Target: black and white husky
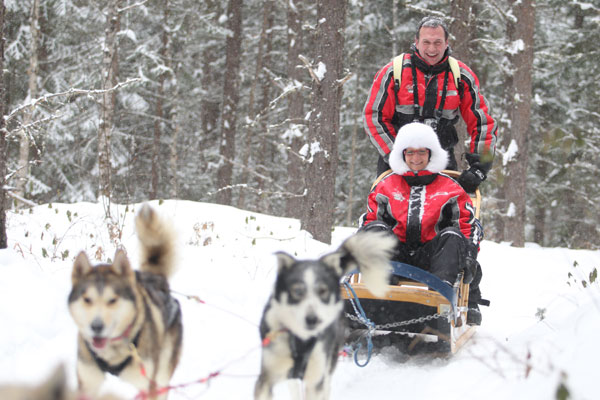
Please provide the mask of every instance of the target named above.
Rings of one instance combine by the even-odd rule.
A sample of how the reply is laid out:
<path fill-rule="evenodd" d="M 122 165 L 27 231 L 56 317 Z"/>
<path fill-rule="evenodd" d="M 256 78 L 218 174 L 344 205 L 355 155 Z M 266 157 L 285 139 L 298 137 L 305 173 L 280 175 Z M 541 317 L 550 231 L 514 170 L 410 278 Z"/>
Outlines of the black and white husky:
<path fill-rule="evenodd" d="M 347 238 L 338 249 L 315 260 L 298 260 L 284 252 L 277 253 L 278 270 L 274 291 L 265 308 L 260 327 L 260 332 L 263 344 L 261 371 L 255 387 L 255 400 L 272 399 L 272 389 L 275 384 L 286 379 L 301 379 L 304 384 L 304 399 L 325 400 L 329 398 L 330 382 L 344 338 L 343 302 L 340 291 L 340 280 L 342 276 L 356 269 L 361 272 L 363 281 L 375 296 L 384 296 L 391 270 L 389 261 L 396 242 L 394 238 L 386 234 L 362 232 Z"/>

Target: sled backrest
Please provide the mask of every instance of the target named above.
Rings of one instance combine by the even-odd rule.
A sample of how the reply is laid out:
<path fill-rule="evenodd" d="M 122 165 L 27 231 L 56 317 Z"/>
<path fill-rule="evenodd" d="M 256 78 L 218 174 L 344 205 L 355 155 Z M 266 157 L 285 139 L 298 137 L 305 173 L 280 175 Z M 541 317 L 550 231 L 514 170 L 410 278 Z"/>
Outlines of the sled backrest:
<path fill-rule="evenodd" d="M 479 219 L 480 215 L 481 199 L 481 194 L 479 189 L 475 189 L 477 190 L 473 193 L 468 193 L 474 206 L 475 210 L 475 217 Z M 375 186 L 385 177 L 393 172 L 391 169 L 389 169 L 378 176 L 371 186 L 371 192 Z M 448 170 L 444 170 L 442 173 L 451 177 L 456 180 L 460 175 L 460 171 Z"/>

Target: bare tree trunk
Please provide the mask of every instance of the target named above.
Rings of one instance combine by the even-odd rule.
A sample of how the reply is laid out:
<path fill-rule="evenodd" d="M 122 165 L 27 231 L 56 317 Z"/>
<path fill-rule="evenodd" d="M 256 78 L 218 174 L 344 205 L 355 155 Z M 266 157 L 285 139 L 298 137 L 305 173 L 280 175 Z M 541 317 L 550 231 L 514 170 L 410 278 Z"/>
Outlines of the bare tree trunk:
<path fill-rule="evenodd" d="M 178 162 L 179 158 L 178 153 L 178 142 L 181 129 L 180 116 L 180 102 L 178 94 L 180 90 L 178 76 L 179 72 L 178 67 L 178 63 L 173 61 L 172 47 L 167 45 L 166 62 L 169 70 L 171 71 L 170 94 L 172 101 L 170 114 L 168 118 L 171 124 L 171 130 L 170 155 L 169 159 L 170 169 L 170 180 L 169 184 L 170 190 L 170 198 L 175 199 L 179 198 Z"/>
<path fill-rule="evenodd" d="M 294 90 L 288 97 L 288 133 L 290 148 L 287 153 L 287 165 L 288 181 L 287 188 L 294 196 L 287 199 L 286 204 L 286 216 L 293 218 L 301 218 L 304 199 L 301 195 L 305 192 L 304 167 L 304 159 L 299 155 L 299 151 L 306 142 L 306 127 L 304 123 L 304 105 L 305 101 L 302 89 L 303 73 L 299 66 L 299 59 L 304 43 L 304 36 L 302 28 L 304 0 L 289 1 L 288 2 L 287 17 L 288 31 L 287 66 L 287 76 L 294 86 Z"/>
<path fill-rule="evenodd" d="M 451 0 L 451 16 L 452 20 L 449 28 L 450 32 L 453 37 L 451 43 L 454 56 L 469 65 L 472 57 L 472 53 L 470 45 L 474 35 L 474 24 L 470 23 L 473 17 L 472 4 L 472 0 Z M 456 125 L 459 141 L 459 145 L 454 147 L 454 152 L 457 162 L 459 170 L 465 169 L 467 166 L 463 155 L 466 149 L 465 144 L 468 137 L 466 125 L 461 118 Z"/>
<path fill-rule="evenodd" d="M 351 227 L 352 221 L 352 214 L 354 199 L 354 187 L 355 185 L 354 178 L 356 159 L 356 149 L 358 130 L 361 125 L 363 104 L 360 94 L 361 75 L 360 60 L 361 51 L 356 51 L 355 56 L 354 69 L 357 71 L 356 76 L 356 86 L 354 100 L 354 113 L 355 115 L 351 139 L 351 155 L 349 167 L 347 210 L 346 215 L 346 225 Z M 363 25 L 359 23 L 358 43 L 359 47 L 362 46 L 362 41 Z M 362 21 L 364 17 L 364 3 L 360 3 L 360 21 Z M 396 3 L 394 1 L 394 17 L 396 14 Z M 394 45 L 394 54 L 396 54 L 395 41 L 393 41 Z"/>
<path fill-rule="evenodd" d="M 6 215 L 7 198 L 6 193 L 6 183 L 7 167 L 6 163 L 7 153 L 7 144 L 6 139 L 7 133 L 5 123 L 5 98 L 4 75 L 4 21 L 5 11 L 4 0 L 0 0 L 0 249 L 7 249 Z"/>
<path fill-rule="evenodd" d="M 265 115 L 259 122 L 258 129 L 259 127 L 259 150 L 256 168 L 258 173 L 256 177 L 257 185 L 259 191 L 256 204 L 257 211 L 270 214 L 274 212 L 271 208 L 271 197 L 265 194 L 266 184 L 266 179 L 272 179 L 273 172 L 274 148 L 272 139 L 268 128 L 269 120 L 269 113 L 265 113 Z M 265 68 L 272 64 L 271 55 L 273 51 L 273 30 L 274 16 L 272 11 L 269 11 L 266 22 L 267 26 L 264 56 L 264 62 Z M 271 80 L 265 76 L 261 80 L 261 89 L 260 110 L 266 110 L 269 108 L 270 98 Z"/>
<path fill-rule="evenodd" d="M 237 113 L 237 109 L 239 98 L 239 75 L 241 51 L 242 13 L 242 0 L 229 0 L 227 14 L 227 27 L 233 34 L 226 39 L 226 60 L 223 93 L 223 104 L 221 112 L 220 143 L 220 166 L 217 172 L 217 186 L 219 190 L 216 200 L 217 204 L 232 205 L 232 193 L 230 187 L 232 183 L 233 163 L 235 155 L 235 144 Z"/>
<path fill-rule="evenodd" d="M 508 205 L 505 227 L 505 239 L 511 241 L 514 246 L 523 246 L 525 241 L 526 203 L 526 188 L 528 157 L 528 134 L 532 134 L 530 129 L 533 64 L 533 40 L 535 24 L 535 11 L 534 0 L 511 0 L 512 13 L 518 20 L 508 20 L 508 38 L 513 43 L 522 43 L 522 47 L 515 53 L 508 56 L 512 64 L 513 76 L 512 92 L 509 101 L 511 106 L 509 110 L 511 123 L 510 128 L 507 132 L 506 143 L 511 147 L 516 147 L 516 154 L 508 163 L 506 169 L 507 174 L 504 185 L 505 194 Z"/>
<path fill-rule="evenodd" d="M 317 4 L 317 18 L 319 22 L 316 32 L 316 52 L 315 69 L 313 77 L 312 110 L 309 127 L 309 159 L 306 171 L 307 193 L 301 220 L 302 229 L 307 230 L 317 240 L 330 244 L 335 204 L 335 181 L 337 169 L 338 148 L 337 143 L 339 131 L 339 116 L 342 88 L 340 83 L 342 75 L 346 0 L 319 0 Z"/>
<path fill-rule="evenodd" d="M 118 9 L 119 9 L 121 0 L 110 0 L 108 4 L 104 51 L 102 68 L 103 78 L 103 88 L 106 92 L 103 95 L 102 110 L 102 120 L 99 128 L 98 139 L 98 155 L 100 182 L 100 194 L 109 204 L 111 196 L 111 140 L 116 103 L 116 91 L 110 89 L 116 86 L 118 77 L 118 45 L 117 34 L 120 28 L 119 14 Z M 108 217 L 110 215 L 110 207 L 104 207 Z"/>
<path fill-rule="evenodd" d="M 254 76 L 250 87 L 250 91 L 248 97 L 248 120 L 254 121 L 247 126 L 243 149 L 242 164 L 243 169 L 240 179 L 240 183 L 245 184 L 249 183 L 250 170 L 251 166 L 249 165 L 250 155 L 258 148 L 252 144 L 257 135 L 266 135 L 264 130 L 257 128 L 257 125 L 265 125 L 255 119 L 259 118 L 255 99 L 258 83 L 266 84 L 263 70 L 265 53 L 265 49 L 268 33 L 272 24 L 272 16 L 274 0 L 265 0 L 263 4 L 263 17 L 261 34 L 257 46 L 257 52 Z M 244 209 L 246 201 L 246 190 L 241 190 L 238 199 L 237 206 Z M 257 162 L 254 168 L 258 168 Z M 262 147 L 260 152 L 262 153 Z"/>
<path fill-rule="evenodd" d="M 35 99 L 38 95 L 38 87 L 37 83 L 39 67 L 38 56 L 38 51 L 40 32 L 39 0 L 33 0 L 31 13 L 30 32 L 31 36 L 30 51 L 30 60 L 29 67 L 27 71 L 28 77 L 28 95 L 29 99 Z M 18 167 L 16 178 L 16 194 L 25 198 L 25 187 L 29 173 L 30 128 L 28 127 L 31 123 L 33 115 L 33 108 L 24 113 L 23 126 L 20 132 L 21 138 L 20 143 Z"/>
<path fill-rule="evenodd" d="M 158 195 L 159 187 L 160 164 L 161 132 L 164 121 L 163 103 L 165 95 L 165 81 L 168 73 L 162 70 L 158 78 L 158 90 L 154 123 L 154 134 L 151 173 L 151 190 L 149 196 L 150 199 L 156 199 Z M 159 52 L 161 60 L 164 64 L 168 64 L 167 55 L 169 42 L 168 23 L 168 13 L 169 1 L 165 0 L 163 4 L 163 15 L 161 48 Z"/>
<path fill-rule="evenodd" d="M 398 21 L 398 1 L 392 1 L 392 7 L 391 11 L 392 17 L 392 28 L 388 31 L 391 35 L 392 49 L 392 53 L 391 57 L 395 57 L 399 54 L 398 51 L 398 47 L 397 43 L 398 41 L 396 36 L 396 28 L 399 26 Z M 361 7 L 364 5 L 361 3 Z"/>
<path fill-rule="evenodd" d="M 451 44 L 454 56 L 469 65 L 472 59 L 472 52 L 470 44 L 474 36 L 472 20 L 473 16 L 472 5 L 472 0 L 451 0 L 451 22 L 449 28 L 450 34 L 452 35 Z"/>
<path fill-rule="evenodd" d="M 218 46 L 214 45 L 206 45 L 202 51 L 201 55 L 202 71 L 202 77 L 200 81 L 203 93 L 200 103 L 201 113 L 202 119 L 201 123 L 203 136 L 207 138 L 216 137 L 218 119 L 219 117 L 219 101 L 216 99 L 214 87 L 214 79 L 215 71 L 213 71 L 213 64 L 219 55 L 221 50 Z M 205 0 L 207 10 L 211 11 L 215 17 L 211 19 L 211 23 L 218 24 L 218 18 L 221 13 L 220 1 Z M 203 149 L 199 149 L 199 155 Z"/>
<path fill-rule="evenodd" d="M 171 188 L 170 195 L 171 198 L 174 199 L 178 198 L 178 153 L 177 146 L 180 129 L 180 126 L 178 118 L 178 114 L 175 110 L 170 117 L 171 121 L 173 121 L 174 127 L 172 133 L 170 152 L 170 167 L 171 171 L 170 188 Z M 173 108 L 177 110 L 177 105 Z"/>

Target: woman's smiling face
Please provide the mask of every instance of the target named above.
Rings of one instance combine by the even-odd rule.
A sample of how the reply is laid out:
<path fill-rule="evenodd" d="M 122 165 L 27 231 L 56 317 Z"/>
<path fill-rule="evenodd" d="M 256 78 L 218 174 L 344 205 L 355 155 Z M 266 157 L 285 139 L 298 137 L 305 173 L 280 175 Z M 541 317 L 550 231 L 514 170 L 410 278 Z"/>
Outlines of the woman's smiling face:
<path fill-rule="evenodd" d="M 429 163 L 430 156 L 429 158 L 430 153 L 429 149 L 425 148 L 415 148 L 409 147 L 404 150 L 404 155 L 405 161 L 409 168 L 413 171 L 420 171 L 426 168 Z"/>

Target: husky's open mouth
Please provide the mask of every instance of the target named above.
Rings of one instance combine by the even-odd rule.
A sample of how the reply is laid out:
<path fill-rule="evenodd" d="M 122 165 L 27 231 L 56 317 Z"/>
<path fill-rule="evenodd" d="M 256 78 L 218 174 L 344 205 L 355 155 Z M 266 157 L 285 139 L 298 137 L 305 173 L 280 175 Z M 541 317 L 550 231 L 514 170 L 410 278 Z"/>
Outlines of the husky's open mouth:
<path fill-rule="evenodd" d="M 99 337 L 93 337 L 92 342 L 93 346 L 96 348 L 101 349 L 105 346 L 107 342 L 107 338 Z"/>

